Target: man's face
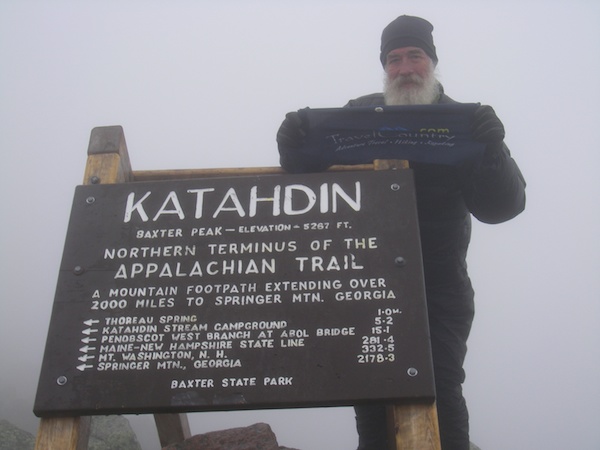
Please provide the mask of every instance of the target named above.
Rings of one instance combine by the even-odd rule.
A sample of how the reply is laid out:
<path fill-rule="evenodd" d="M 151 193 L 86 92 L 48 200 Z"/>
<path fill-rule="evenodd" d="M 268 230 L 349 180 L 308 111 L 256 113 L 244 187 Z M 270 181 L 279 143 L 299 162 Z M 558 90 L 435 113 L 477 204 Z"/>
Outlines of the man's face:
<path fill-rule="evenodd" d="M 405 76 L 415 74 L 424 79 L 431 70 L 431 60 L 427 54 L 421 49 L 417 47 L 404 47 L 390 51 L 386 58 L 385 70 L 388 78 L 393 80 L 400 76 Z"/>
<path fill-rule="evenodd" d="M 385 85 L 384 92 L 387 104 L 394 105 L 421 104 L 429 104 L 435 102 L 439 93 L 439 88 L 434 76 L 434 65 L 431 59 L 422 49 L 415 47 L 403 47 L 391 51 L 386 57 L 385 72 Z"/>

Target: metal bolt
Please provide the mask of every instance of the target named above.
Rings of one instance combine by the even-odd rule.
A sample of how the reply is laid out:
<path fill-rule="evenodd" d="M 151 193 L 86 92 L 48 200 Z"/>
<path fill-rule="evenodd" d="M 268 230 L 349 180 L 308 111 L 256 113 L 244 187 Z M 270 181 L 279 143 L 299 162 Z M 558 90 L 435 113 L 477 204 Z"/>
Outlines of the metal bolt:
<path fill-rule="evenodd" d="M 401 267 L 402 267 L 406 265 L 406 261 L 403 257 L 399 256 L 395 258 L 394 262 L 396 266 Z"/>
<path fill-rule="evenodd" d="M 396 183 L 395 183 L 391 185 L 391 189 L 394 191 L 396 191 L 400 190 L 400 185 Z"/>
<path fill-rule="evenodd" d="M 85 269 L 81 266 L 75 266 L 73 270 L 73 272 L 75 275 L 79 275 L 83 274 L 84 270 Z"/>
<path fill-rule="evenodd" d="M 95 201 L 95 197 L 94 197 L 91 196 L 86 198 L 86 203 L 89 204 L 93 204 Z"/>
<path fill-rule="evenodd" d="M 412 367 L 407 370 L 407 374 L 411 377 L 418 375 L 418 370 L 415 368 Z"/>
<path fill-rule="evenodd" d="M 96 176 L 91 176 L 90 179 L 90 183 L 93 184 L 99 184 L 100 182 L 100 178 Z"/>
<path fill-rule="evenodd" d="M 68 381 L 66 376 L 59 376 L 56 381 L 59 386 L 64 386 L 67 382 Z"/>

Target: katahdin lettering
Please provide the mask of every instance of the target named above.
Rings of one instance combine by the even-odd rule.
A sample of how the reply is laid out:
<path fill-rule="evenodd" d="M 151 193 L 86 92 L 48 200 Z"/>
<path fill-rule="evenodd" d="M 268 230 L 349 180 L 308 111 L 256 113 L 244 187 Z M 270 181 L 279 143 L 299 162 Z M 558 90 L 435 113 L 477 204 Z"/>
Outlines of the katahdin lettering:
<path fill-rule="evenodd" d="M 274 187 L 272 192 L 266 193 L 264 197 L 259 197 L 257 186 L 253 186 L 248 193 L 241 195 L 232 187 L 224 194 L 217 193 L 215 188 L 188 189 L 185 194 L 180 194 L 174 191 L 169 192 L 163 200 L 161 206 L 155 211 L 151 211 L 146 201 L 153 196 L 152 191 L 148 191 L 139 198 L 134 191 L 128 195 L 125 207 L 124 218 L 124 223 L 128 223 L 136 218 L 143 222 L 156 221 L 163 216 L 177 216 L 180 221 L 191 215 L 196 219 L 200 219 L 207 214 L 215 218 L 224 213 L 232 213 L 240 217 L 256 217 L 259 203 L 271 204 L 270 212 L 274 217 L 282 214 L 290 216 L 306 214 L 317 207 L 321 214 L 338 212 L 340 201 L 346 204 L 353 210 L 357 212 L 361 210 L 361 182 L 356 180 L 352 196 L 337 183 L 323 183 L 317 191 L 305 185 L 299 184 L 288 185 L 283 187 L 278 185 Z M 180 195 L 190 195 L 195 196 L 195 207 L 190 211 L 185 211 L 180 200 Z M 220 203 L 214 210 L 206 211 L 205 198 L 210 195 L 219 196 Z"/>

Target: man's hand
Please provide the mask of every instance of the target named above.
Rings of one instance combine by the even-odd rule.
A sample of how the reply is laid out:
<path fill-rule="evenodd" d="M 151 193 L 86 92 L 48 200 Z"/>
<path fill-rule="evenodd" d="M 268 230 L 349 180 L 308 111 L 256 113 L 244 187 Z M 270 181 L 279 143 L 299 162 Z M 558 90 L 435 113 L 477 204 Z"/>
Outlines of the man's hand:
<path fill-rule="evenodd" d="M 279 129 L 276 136 L 280 158 L 280 164 L 287 172 L 294 173 L 318 172 L 326 170 L 331 164 L 322 159 L 319 154 L 311 154 L 310 156 L 303 152 L 303 149 L 307 135 L 307 131 L 306 126 L 298 112 L 289 112 L 286 116 Z"/>
<path fill-rule="evenodd" d="M 475 110 L 472 131 L 473 138 L 477 141 L 485 143 L 498 143 L 504 140 L 505 134 L 505 130 L 502 123 L 491 106 L 485 105 L 481 105 Z"/>
<path fill-rule="evenodd" d="M 280 149 L 293 148 L 293 149 L 302 147 L 306 136 L 306 131 L 304 130 L 302 121 L 298 112 L 288 112 L 276 135 L 276 140 Z"/>

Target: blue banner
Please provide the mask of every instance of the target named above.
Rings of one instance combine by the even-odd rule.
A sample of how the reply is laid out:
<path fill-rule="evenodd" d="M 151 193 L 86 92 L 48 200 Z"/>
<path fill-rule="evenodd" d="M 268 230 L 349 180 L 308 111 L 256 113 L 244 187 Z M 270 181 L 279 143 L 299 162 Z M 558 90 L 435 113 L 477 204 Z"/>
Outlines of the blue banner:
<path fill-rule="evenodd" d="M 371 163 L 375 159 L 402 159 L 417 162 L 451 165 L 459 165 L 469 160 L 477 159 L 485 148 L 484 144 L 473 140 L 471 133 L 474 112 L 479 105 L 474 103 L 464 104 L 445 104 L 405 106 L 378 106 L 320 109 L 301 109 L 299 113 L 308 130 L 305 145 L 299 150 L 306 155 L 323 160 L 332 165 L 359 164 Z"/>

